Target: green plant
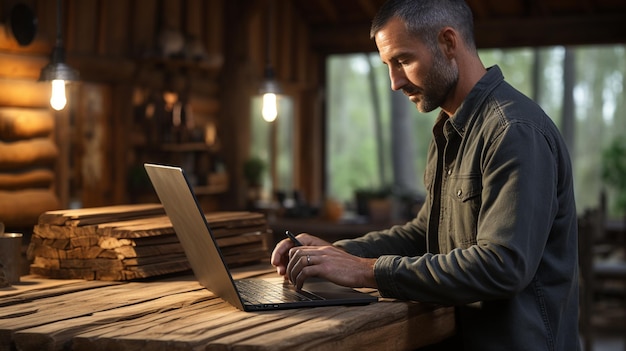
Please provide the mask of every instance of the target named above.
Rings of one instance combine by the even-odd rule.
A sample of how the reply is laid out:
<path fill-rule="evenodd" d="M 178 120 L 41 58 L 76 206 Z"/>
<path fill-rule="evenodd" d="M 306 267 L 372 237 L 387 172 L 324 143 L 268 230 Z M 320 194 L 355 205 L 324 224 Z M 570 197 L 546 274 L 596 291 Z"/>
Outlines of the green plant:
<path fill-rule="evenodd" d="M 611 143 L 603 152 L 602 157 L 602 177 L 604 181 L 608 185 L 614 190 L 615 208 L 621 213 L 626 214 L 626 138 L 622 137 L 616 137 Z"/>
<path fill-rule="evenodd" d="M 243 174 L 246 180 L 250 186 L 259 186 L 262 184 L 262 180 L 263 174 L 266 168 L 266 164 L 264 160 L 259 157 L 253 156 L 244 162 L 243 169 Z"/>

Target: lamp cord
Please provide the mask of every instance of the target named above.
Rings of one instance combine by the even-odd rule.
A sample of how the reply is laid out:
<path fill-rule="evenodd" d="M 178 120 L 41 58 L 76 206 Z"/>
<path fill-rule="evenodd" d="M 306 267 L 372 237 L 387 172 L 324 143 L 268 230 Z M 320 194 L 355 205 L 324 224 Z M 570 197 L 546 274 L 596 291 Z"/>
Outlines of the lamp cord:
<path fill-rule="evenodd" d="M 269 6 L 268 4 L 269 9 L 267 19 L 267 32 L 266 45 L 267 43 L 266 52 L 266 65 L 265 72 L 266 78 L 272 78 L 273 80 L 274 73 L 271 61 L 271 57 L 273 48 L 272 38 L 274 34 L 274 0 L 269 0 Z"/>
<path fill-rule="evenodd" d="M 62 0 L 57 0 L 56 13 L 56 18 L 57 22 L 56 25 L 57 29 L 56 42 L 56 46 L 61 47 L 63 46 L 62 33 L 61 27 L 62 25 L 62 15 L 61 8 L 62 8 L 61 4 Z"/>

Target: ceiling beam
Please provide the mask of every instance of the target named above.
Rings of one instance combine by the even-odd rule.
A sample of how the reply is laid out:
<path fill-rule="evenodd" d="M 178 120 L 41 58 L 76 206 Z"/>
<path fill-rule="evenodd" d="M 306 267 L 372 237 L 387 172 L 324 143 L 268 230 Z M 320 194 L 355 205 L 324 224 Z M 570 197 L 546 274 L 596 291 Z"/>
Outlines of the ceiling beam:
<path fill-rule="evenodd" d="M 376 14 L 378 10 L 378 6 L 371 1 L 373 0 L 359 0 L 358 2 L 360 6 L 363 10 L 364 12 L 369 18 L 373 18 Z"/>
<path fill-rule="evenodd" d="M 563 45 L 576 45 L 622 43 L 626 43 L 626 13 L 611 15 L 601 15 L 576 17 L 515 19 L 507 19 L 476 22 L 475 33 L 477 45 L 482 48 Z"/>
<path fill-rule="evenodd" d="M 475 34 L 478 47 L 483 48 L 565 45 L 578 45 L 593 44 L 626 43 L 626 16 L 625 12 L 612 15 L 601 15 L 578 17 L 514 19 L 490 20 L 477 20 L 475 24 Z M 365 52 L 376 51 L 375 43 L 369 39 L 369 24 L 350 24 L 352 25 L 311 27 L 311 44 L 315 50 L 323 54 Z"/>
<path fill-rule="evenodd" d="M 320 0 L 319 5 L 321 6 L 326 18 L 333 22 L 338 22 L 339 20 L 339 16 L 335 7 L 332 0 Z"/>

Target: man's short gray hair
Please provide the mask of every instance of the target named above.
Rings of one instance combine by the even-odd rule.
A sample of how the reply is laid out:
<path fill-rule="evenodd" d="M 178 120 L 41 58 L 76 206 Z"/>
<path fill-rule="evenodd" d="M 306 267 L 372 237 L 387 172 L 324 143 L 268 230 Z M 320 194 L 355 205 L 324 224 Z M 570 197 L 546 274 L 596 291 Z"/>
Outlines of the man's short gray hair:
<path fill-rule="evenodd" d="M 437 43 L 437 37 L 441 29 L 448 26 L 457 30 L 468 48 L 475 51 L 476 47 L 474 37 L 474 31 L 473 16 L 471 10 L 464 0 L 388 0 L 380 9 L 374 18 L 371 25 L 370 36 L 373 39 L 376 34 L 393 18 L 399 18 L 405 25 L 409 33 L 419 36 L 433 51 L 436 47 Z"/>

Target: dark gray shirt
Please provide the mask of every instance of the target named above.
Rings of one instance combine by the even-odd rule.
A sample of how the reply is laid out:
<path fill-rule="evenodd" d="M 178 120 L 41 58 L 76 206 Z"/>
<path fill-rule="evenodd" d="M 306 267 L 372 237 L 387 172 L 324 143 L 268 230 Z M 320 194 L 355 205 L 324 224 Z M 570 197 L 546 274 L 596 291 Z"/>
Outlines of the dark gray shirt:
<path fill-rule="evenodd" d="M 452 117 L 441 112 L 433 129 L 434 136 L 429 148 L 424 180 L 427 191 L 426 202 L 414 220 L 402 226 L 396 226 L 384 231 L 370 233 L 358 239 L 340 241 L 335 244 L 356 255 L 364 257 L 378 257 L 374 270 L 381 296 L 457 306 L 458 331 L 466 350 L 579 350 L 578 325 L 577 223 L 571 165 L 566 146 L 557 128 L 539 106 L 505 82 L 501 70 L 494 65 L 476 85 Z"/>

